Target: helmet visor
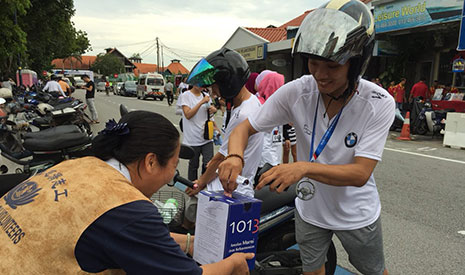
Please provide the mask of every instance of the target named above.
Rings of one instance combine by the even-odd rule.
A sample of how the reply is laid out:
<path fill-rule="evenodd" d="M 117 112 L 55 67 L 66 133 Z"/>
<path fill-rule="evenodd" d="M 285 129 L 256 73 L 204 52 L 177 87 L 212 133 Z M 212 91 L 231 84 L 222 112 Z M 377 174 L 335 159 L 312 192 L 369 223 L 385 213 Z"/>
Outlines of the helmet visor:
<path fill-rule="evenodd" d="M 337 62 L 340 64 L 344 64 L 352 57 L 361 55 L 366 41 L 360 41 L 362 37 L 369 37 L 362 34 L 368 30 L 364 27 L 352 17 L 345 13 L 336 10 L 328 9 L 317 9 L 307 16 L 298 31 L 294 53 L 298 53 L 317 56 Z"/>
<path fill-rule="evenodd" d="M 207 87 L 212 85 L 215 83 L 214 76 L 217 71 L 205 58 L 202 58 L 193 68 L 187 79 L 187 83 L 193 85 L 201 87 Z"/>

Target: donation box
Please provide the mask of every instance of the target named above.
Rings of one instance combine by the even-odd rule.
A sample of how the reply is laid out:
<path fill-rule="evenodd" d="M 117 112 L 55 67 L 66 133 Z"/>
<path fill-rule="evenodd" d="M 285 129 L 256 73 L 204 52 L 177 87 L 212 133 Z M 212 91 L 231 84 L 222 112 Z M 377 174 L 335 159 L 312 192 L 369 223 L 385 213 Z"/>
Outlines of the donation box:
<path fill-rule="evenodd" d="M 208 264 L 218 262 L 236 252 L 252 253 L 256 253 L 260 217 L 261 201 L 257 199 L 234 192 L 232 197 L 223 196 L 224 191 L 203 191 L 198 194 L 198 200 L 193 258 L 200 264 Z M 250 270 L 254 269 L 255 259 L 248 260 L 248 265 Z"/>

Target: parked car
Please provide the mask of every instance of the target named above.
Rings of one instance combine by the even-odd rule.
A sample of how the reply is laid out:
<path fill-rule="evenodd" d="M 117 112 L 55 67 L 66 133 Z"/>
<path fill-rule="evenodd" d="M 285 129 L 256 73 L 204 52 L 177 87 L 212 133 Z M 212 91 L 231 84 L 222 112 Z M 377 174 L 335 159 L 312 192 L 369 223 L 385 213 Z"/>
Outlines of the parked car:
<path fill-rule="evenodd" d="M 137 87 L 137 99 L 145 99 L 150 97 L 154 99 L 158 99 L 163 100 L 165 96 L 164 91 L 164 87 L 165 81 L 162 75 L 157 73 L 151 73 L 145 74 L 140 75 Z"/>
<path fill-rule="evenodd" d="M 98 82 L 96 86 L 96 91 L 99 92 L 104 92 L 106 88 L 106 83 L 102 81 L 103 82 Z"/>
<path fill-rule="evenodd" d="M 74 77 L 74 86 L 76 87 L 80 87 L 86 85 L 86 84 L 82 79 L 78 77 Z"/>
<path fill-rule="evenodd" d="M 137 86 L 136 81 L 125 81 L 122 86 L 120 92 L 121 95 L 126 96 L 136 96 L 137 94 Z"/>
<path fill-rule="evenodd" d="M 117 83 L 113 85 L 114 89 L 113 91 L 115 95 L 121 95 L 121 92 L 120 91 L 124 83 L 125 82 L 117 82 Z"/>

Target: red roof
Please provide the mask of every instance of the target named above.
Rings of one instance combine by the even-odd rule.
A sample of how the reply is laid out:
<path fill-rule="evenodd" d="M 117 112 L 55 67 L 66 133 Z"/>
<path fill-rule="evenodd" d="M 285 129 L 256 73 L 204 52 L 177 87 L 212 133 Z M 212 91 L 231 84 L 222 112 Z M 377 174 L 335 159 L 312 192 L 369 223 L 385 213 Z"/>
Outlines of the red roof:
<path fill-rule="evenodd" d="M 296 27 L 300 26 L 305 17 L 313 10 L 307 10 L 301 15 L 295 18 L 280 26 L 279 28 L 283 28 L 285 29 L 288 27 Z"/>
<path fill-rule="evenodd" d="M 68 70 L 72 69 L 81 70 L 89 70 L 92 65 L 95 61 L 96 60 L 96 56 L 81 56 L 81 60 L 79 60 L 75 57 L 63 59 L 54 59 L 52 62 L 52 66 L 53 64 L 56 69 L 63 69 Z"/>
<path fill-rule="evenodd" d="M 174 75 L 179 74 L 189 74 L 189 70 L 186 69 L 181 63 L 177 62 L 172 62 L 166 69 Z"/>
<path fill-rule="evenodd" d="M 133 63 L 136 67 L 133 71 L 136 77 L 140 75 L 138 74 L 143 74 L 153 72 L 157 72 L 157 66 L 156 64 L 140 63 Z"/>
<path fill-rule="evenodd" d="M 285 28 L 260 28 L 246 27 L 246 29 L 269 41 L 270 42 L 275 42 L 283 40 L 285 40 L 287 36 L 287 32 Z"/>

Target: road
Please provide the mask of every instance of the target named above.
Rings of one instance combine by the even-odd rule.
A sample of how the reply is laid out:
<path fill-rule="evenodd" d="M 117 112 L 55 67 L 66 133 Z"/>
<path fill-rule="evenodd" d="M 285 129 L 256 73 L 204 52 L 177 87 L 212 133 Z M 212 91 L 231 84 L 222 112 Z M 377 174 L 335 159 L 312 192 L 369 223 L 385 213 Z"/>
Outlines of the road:
<path fill-rule="evenodd" d="M 400 133 L 391 132 L 388 138 L 382 160 L 374 171 L 382 203 L 382 217 L 386 265 L 391 274 L 465 274 L 465 180 L 463 174 L 465 170 L 465 150 L 445 148 L 439 138 L 419 137 L 413 141 L 399 141 L 394 138 Z M 131 109 L 149 110 L 163 114 L 179 128 L 178 124 L 180 117 L 175 115 L 175 106 L 168 107 L 166 101 L 141 100 L 113 95 L 108 97 L 103 93 L 96 93 L 96 103 L 101 123 L 92 126 L 95 133 L 104 128 L 104 122 L 111 118 L 119 119 L 118 107 L 121 102 Z M 357 273 L 347 260 L 347 256 L 336 239 L 338 253 L 338 265 Z M 180 161 L 179 168 L 182 174 L 187 174 L 187 161 Z M 83 90 L 77 90 L 76 97 L 84 98 Z M 217 116 L 217 121 L 221 121 L 221 117 Z"/>

